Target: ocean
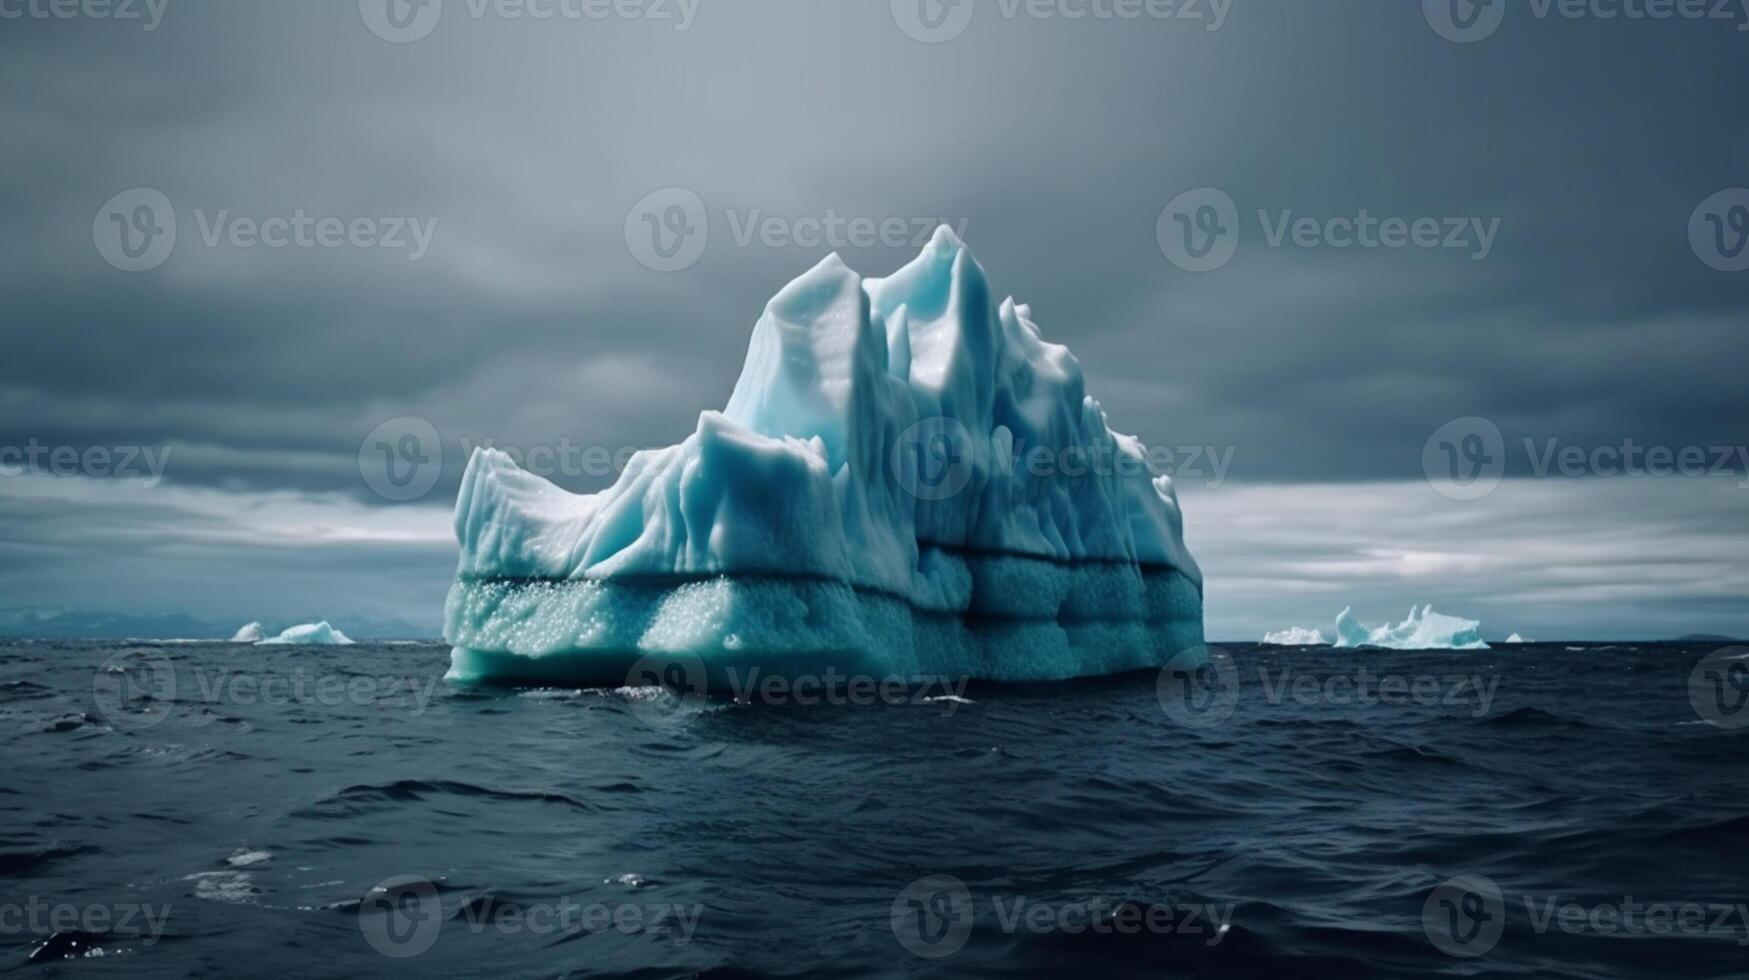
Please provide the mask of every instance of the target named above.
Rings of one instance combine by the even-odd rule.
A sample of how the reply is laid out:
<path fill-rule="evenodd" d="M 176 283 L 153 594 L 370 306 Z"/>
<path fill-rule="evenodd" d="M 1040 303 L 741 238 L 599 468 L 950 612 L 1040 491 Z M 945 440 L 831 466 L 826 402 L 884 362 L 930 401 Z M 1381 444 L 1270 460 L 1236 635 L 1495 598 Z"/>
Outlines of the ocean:
<path fill-rule="evenodd" d="M 441 682 L 449 651 L 435 643 L 284 649 L 212 643 L 6 642 L 0 658 L 0 973 L 52 976 L 631 976 L 1668 977 L 1749 977 L 1749 658 L 1714 644 L 1531 644 L 1471 652 L 1386 652 L 1225 645 L 1213 668 L 1191 678 L 1151 672 L 1047 685 L 752 685 L 751 703 L 635 691 L 468 689 Z"/>

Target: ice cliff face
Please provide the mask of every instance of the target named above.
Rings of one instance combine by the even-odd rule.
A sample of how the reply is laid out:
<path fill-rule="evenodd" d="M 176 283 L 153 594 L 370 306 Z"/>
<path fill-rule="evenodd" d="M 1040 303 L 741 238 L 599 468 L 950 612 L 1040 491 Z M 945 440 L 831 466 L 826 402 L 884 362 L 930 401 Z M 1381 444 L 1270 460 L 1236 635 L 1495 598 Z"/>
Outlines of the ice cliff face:
<path fill-rule="evenodd" d="M 626 660 L 653 651 L 688 653 L 714 664 L 740 659 L 788 670 L 841 666 L 904 675 L 953 673 L 1012 679 L 1062 677 L 1158 664 L 1201 641 L 1201 575 L 1182 542 L 1182 519 L 1170 477 L 1152 475 L 1141 443 L 1111 430 L 1068 349 L 1044 342 L 1026 306 L 995 298 L 983 269 L 945 227 L 916 259 L 887 279 L 864 279 L 832 255 L 774 296 L 756 325 L 741 376 L 723 412 L 704 411 L 693 434 L 676 446 L 635 455 L 615 485 L 596 495 L 576 496 L 517 468 L 503 453 L 479 449 L 470 461 L 455 508 L 461 562 L 445 616 L 457 679 L 623 680 Z"/>

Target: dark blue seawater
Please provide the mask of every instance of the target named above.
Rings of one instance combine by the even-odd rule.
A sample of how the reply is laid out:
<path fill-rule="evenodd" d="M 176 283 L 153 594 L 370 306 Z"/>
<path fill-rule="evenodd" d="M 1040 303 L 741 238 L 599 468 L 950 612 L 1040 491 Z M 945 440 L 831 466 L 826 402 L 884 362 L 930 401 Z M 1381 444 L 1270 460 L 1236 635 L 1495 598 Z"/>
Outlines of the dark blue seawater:
<path fill-rule="evenodd" d="M 19 976 L 341 976 L 409 971 L 449 975 L 1388 977 L 1749 977 L 1749 746 L 1745 675 L 1709 645 L 1533 645 L 1482 652 L 1396 653 L 1232 647 L 1231 673 L 1188 691 L 1151 673 L 1055 685 L 969 688 L 969 705 L 915 690 L 873 704 L 741 705 L 614 692 L 466 690 L 439 683 L 448 651 L 434 644 L 279 650 L 214 644 L 0 644 L 0 970 Z"/>

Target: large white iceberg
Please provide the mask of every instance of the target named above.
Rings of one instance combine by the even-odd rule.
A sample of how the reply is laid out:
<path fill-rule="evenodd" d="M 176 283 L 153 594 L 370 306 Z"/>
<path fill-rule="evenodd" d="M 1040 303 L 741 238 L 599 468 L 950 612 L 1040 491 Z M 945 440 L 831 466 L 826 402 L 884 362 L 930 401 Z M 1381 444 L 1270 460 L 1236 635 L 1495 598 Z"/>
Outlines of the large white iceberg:
<path fill-rule="evenodd" d="M 1369 627 L 1357 620 L 1349 608 L 1345 608 L 1336 618 L 1337 647 L 1353 647 L 1368 646 L 1402 650 L 1453 649 L 1489 649 L 1481 637 L 1479 621 L 1438 614 L 1429 604 L 1423 607 L 1411 607 L 1408 618 L 1401 623 Z"/>
<path fill-rule="evenodd" d="M 250 622 L 237 630 L 229 642 L 236 643 L 257 643 L 263 640 L 265 635 L 261 622 Z"/>
<path fill-rule="evenodd" d="M 454 514 L 461 561 L 445 610 L 453 679 L 620 685 L 637 659 L 650 654 L 694 656 L 717 684 L 727 667 L 812 675 L 831 669 L 883 677 L 969 676 L 1003 680 L 1055 679 L 1155 666 L 1202 644 L 1201 573 L 1183 544 L 1180 509 L 1170 477 L 1152 475 L 1140 441 L 1111 431 L 1069 350 L 1043 341 L 1027 306 L 996 298 L 982 269 L 952 232 L 942 227 L 919 256 L 887 279 L 863 279 L 833 254 L 777 294 L 755 326 L 744 367 L 725 410 L 702 412 L 695 431 L 677 446 L 635 454 L 613 487 L 594 495 L 575 496 L 519 468 L 501 451 L 475 450 L 462 481 Z"/>
<path fill-rule="evenodd" d="M 325 621 L 313 624 L 307 624 L 290 627 L 274 637 L 258 641 L 258 645 L 352 645 L 354 641 Z"/>

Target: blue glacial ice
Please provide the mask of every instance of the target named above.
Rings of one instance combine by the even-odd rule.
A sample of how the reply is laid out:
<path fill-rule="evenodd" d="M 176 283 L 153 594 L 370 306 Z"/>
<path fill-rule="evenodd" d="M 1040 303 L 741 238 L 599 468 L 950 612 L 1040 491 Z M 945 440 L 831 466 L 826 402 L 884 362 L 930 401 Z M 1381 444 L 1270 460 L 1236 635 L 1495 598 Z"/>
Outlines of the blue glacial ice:
<path fill-rule="evenodd" d="M 1203 644 L 1201 572 L 1183 544 L 1179 503 L 1170 477 L 1152 475 L 1142 443 L 1112 431 L 1067 348 L 1044 342 L 1027 306 L 996 297 L 983 270 L 953 232 L 942 227 L 919 256 L 887 279 L 864 279 L 833 254 L 781 290 L 756 323 L 739 380 L 724 410 L 702 412 L 694 432 L 677 445 L 636 454 L 611 488 L 577 496 L 519 468 L 503 452 L 478 448 L 467 465 L 454 512 L 461 559 L 445 613 L 453 680 L 618 686 L 640 657 L 682 656 L 702 662 L 715 686 L 728 668 L 817 675 L 832 670 L 878 677 L 973 677 L 1012 681 L 1057 679 L 1157 666 Z"/>
<path fill-rule="evenodd" d="M 1465 650 L 1490 649 L 1480 636 L 1480 622 L 1436 613 L 1430 604 L 1422 607 L 1411 607 L 1408 618 L 1401 623 L 1370 627 L 1356 619 L 1348 607 L 1337 616 L 1335 627 L 1337 637 L 1336 648 L 1368 646 L 1400 650 L 1454 649 Z"/>
<path fill-rule="evenodd" d="M 307 624 L 290 627 L 274 637 L 258 640 L 256 645 L 352 645 L 354 641 L 325 621 L 313 624 Z"/>

